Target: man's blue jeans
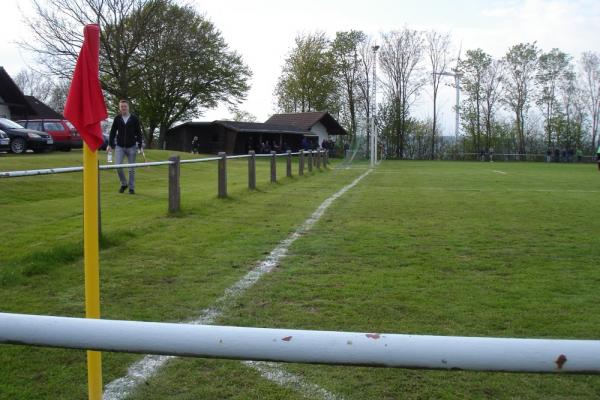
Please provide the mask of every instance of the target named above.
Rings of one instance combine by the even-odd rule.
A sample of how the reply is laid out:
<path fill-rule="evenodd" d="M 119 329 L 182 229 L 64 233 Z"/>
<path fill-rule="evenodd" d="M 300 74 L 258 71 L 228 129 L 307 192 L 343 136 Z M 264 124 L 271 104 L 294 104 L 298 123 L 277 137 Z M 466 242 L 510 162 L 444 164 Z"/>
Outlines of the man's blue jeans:
<path fill-rule="evenodd" d="M 125 147 L 116 146 L 115 151 L 115 164 L 122 164 L 124 158 L 126 154 L 129 164 L 135 163 L 137 151 L 136 145 L 130 147 L 124 148 Z M 129 183 L 128 185 L 130 190 L 135 190 L 135 168 L 129 168 Z M 118 168 L 117 172 L 122 186 L 127 186 L 127 182 L 122 168 Z"/>

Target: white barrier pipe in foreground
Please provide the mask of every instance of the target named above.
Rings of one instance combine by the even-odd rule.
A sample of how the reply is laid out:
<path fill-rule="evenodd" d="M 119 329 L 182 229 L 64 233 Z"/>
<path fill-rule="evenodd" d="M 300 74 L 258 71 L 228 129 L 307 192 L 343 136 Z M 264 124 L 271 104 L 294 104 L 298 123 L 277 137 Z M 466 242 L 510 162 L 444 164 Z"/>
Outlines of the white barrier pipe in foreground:
<path fill-rule="evenodd" d="M 461 370 L 584 373 L 596 374 L 600 372 L 600 340 L 519 339 L 501 338 L 427 336 L 414 335 L 273 329 L 89 319 L 0 313 L 0 343 L 139 353 L 216 358 L 328 364 L 363 365 L 369 366 Z"/>

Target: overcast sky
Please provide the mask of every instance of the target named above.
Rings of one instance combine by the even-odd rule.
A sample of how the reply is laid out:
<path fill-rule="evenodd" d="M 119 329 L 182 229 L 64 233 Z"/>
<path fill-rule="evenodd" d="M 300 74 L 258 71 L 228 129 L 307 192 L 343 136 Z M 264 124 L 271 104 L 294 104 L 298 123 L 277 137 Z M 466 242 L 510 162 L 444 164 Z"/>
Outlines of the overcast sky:
<path fill-rule="evenodd" d="M 537 41 L 543 51 L 557 47 L 578 59 L 582 51 L 600 51 L 600 0 L 555 0 L 489 1 L 461 0 L 452 1 L 344 0 L 305 0 L 301 1 L 267 0 L 238 1 L 216 0 L 187 0 L 216 25 L 231 48 L 239 52 L 252 70 L 251 88 L 246 102 L 239 107 L 255 115 L 260 122 L 275 112 L 273 91 L 284 61 L 294 43 L 294 38 L 300 33 L 324 31 L 333 39 L 336 31 L 353 29 L 361 30 L 378 39 L 380 33 L 408 26 L 413 29 L 450 32 L 457 52 L 461 42 L 463 51 L 479 47 L 496 57 L 501 57 L 512 44 Z M 29 32 L 22 22 L 20 7 L 25 14 L 31 12 L 28 0 L 2 0 L 3 22 L 0 26 L 0 63 L 13 77 L 30 63 L 30 56 L 21 52 L 14 41 L 29 38 Z M 444 131 L 449 134 L 453 133 L 453 89 L 445 86 L 440 106 Z M 427 91 L 422 94 L 416 107 L 418 116 L 425 118 L 430 114 L 431 97 Z M 229 117 L 228 109 L 222 106 L 218 110 L 208 111 L 203 118 L 209 120 Z"/>

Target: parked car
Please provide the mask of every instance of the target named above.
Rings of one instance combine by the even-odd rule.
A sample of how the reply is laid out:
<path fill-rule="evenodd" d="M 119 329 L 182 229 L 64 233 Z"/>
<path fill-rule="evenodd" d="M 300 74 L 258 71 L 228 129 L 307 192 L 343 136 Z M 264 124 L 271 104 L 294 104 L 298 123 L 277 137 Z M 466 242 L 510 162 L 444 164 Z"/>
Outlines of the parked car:
<path fill-rule="evenodd" d="M 0 130 L 0 151 L 9 151 L 10 149 L 10 139 L 6 133 L 4 131 Z"/>
<path fill-rule="evenodd" d="M 4 131 L 10 138 L 10 150 L 14 153 L 24 153 L 27 149 L 31 149 L 35 152 L 39 152 L 51 150 L 54 142 L 52 137 L 49 134 L 39 131 L 27 129 L 15 122 L 5 118 L 0 118 L 0 129 Z"/>
<path fill-rule="evenodd" d="M 54 141 L 54 148 L 65 151 L 69 151 L 73 148 L 82 148 L 82 140 L 79 134 L 73 125 L 68 120 L 54 119 L 29 119 L 27 120 L 19 120 L 18 123 L 26 128 L 35 130 L 45 132 L 51 135 Z"/>

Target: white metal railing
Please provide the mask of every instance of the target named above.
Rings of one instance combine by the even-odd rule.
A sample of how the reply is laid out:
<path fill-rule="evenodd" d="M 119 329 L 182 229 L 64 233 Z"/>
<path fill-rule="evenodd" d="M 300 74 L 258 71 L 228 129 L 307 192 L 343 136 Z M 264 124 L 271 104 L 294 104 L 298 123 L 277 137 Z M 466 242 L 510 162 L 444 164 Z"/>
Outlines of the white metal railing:
<path fill-rule="evenodd" d="M 128 164 L 100 165 L 99 168 L 101 170 L 106 170 L 124 168 L 137 168 L 151 166 L 156 166 L 169 165 L 174 163 L 171 161 L 157 161 L 155 162 L 133 163 Z"/>
<path fill-rule="evenodd" d="M 429 369 L 557 373 L 579 373 L 600 374 L 600 340 L 572 340 L 434 336 L 395 334 L 256 328 L 92 319 L 0 313 L 0 343 L 135 353 L 172 355 L 196 357 L 310 363 Z"/>
<path fill-rule="evenodd" d="M 221 159 L 221 157 L 209 157 L 207 158 L 191 159 L 181 160 L 180 163 L 195 163 L 204 162 L 217 161 Z"/>
<path fill-rule="evenodd" d="M 44 175 L 65 173 L 78 172 L 83 171 L 83 167 L 64 167 L 60 168 L 52 168 L 46 169 L 30 170 L 10 171 L 0 172 L 0 178 L 20 177 L 31 176 Z"/>
<path fill-rule="evenodd" d="M 49 175 L 54 174 L 79 172 L 83 172 L 83 167 L 79 166 L 80 167 L 64 167 L 43 169 L 31 170 L 7 171 L 0 171 L 0 178 L 24 177 L 29 176 Z M 172 165 L 174 161 L 158 161 L 154 162 L 136 163 L 126 164 L 104 165 L 99 166 L 99 170 L 107 170 L 123 168 L 137 168 L 153 166 Z M 195 163 L 215 161 L 221 160 L 221 157 L 209 157 L 205 158 L 201 158 L 180 160 L 181 164 Z M 233 155 L 225 157 L 228 159 L 239 159 L 252 157 L 249 155 Z M 255 157 L 272 157 L 272 154 L 256 154 Z M 287 156 L 289 154 L 287 153 L 276 153 L 277 157 Z M 292 155 L 300 155 L 300 151 L 293 153 L 289 153 Z M 310 151 L 305 152 L 307 155 Z M 317 153 L 316 149 L 313 153 Z"/>

